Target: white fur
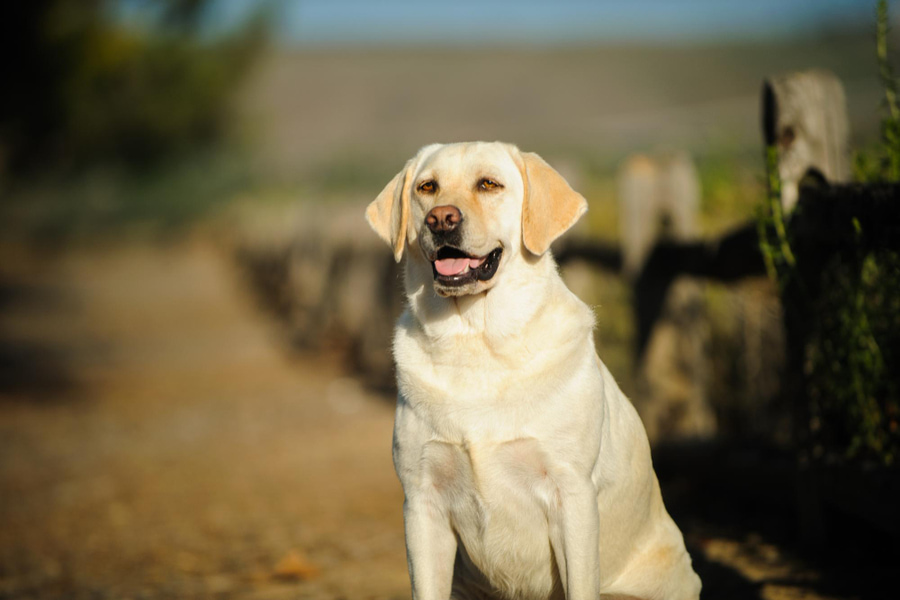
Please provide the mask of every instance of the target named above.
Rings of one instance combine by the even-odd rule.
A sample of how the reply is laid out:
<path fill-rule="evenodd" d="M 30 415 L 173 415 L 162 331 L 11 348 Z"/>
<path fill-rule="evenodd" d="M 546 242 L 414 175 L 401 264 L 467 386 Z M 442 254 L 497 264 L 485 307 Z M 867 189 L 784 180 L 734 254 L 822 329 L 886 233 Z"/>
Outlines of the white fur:
<path fill-rule="evenodd" d="M 565 287 L 549 252 L 536 257 L 522 245 L 522 205 L 527 186 L 518 149 L 503 143 L 428 146 L 407 175 L 410 215 L 406 243 L 406 288 L 409 306 L 396 327 L 394 346 L 399 388 L 394 437 L 394 462 L 405 493 L 404 513 L 410 575 L 415 600 L 480 599 L 487 598 L 597 600 L 602 593 L 649 599 L 691 599 L 699 597 L 700 581 L 694 573 L 681 534 L 665 510 L 652 467 L 648 442 L 637 414 L 594 351 L 592 311 Z M 434 290 L 432 267 L 420 248 L 424 217 L 433 206 L 450 203 L 460 207 L 466 216 L 465 250 L 477 256 L 501 244 L 504 249 L 499 270 L 483 291 L 468 295 L 443 297 Z M 473 183 L 487 171 L 505 186 L 498 194 L 472 193 Z M 437 178 L 441 192 L 436 196 L 416 194 L 416 185 L 425 177 Z"/>

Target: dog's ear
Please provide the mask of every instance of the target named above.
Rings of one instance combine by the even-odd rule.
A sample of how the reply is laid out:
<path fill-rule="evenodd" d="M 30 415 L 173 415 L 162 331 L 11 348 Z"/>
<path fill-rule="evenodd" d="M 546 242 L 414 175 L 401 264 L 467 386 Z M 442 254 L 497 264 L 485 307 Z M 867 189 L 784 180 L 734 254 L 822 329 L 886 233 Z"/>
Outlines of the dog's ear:
<path fill-rule="evenodd" d="M 366 211 L 367 221 L 377 234 L 392 248 L 395 259 L 399 264 L 402 257 L 406 242 L 406 234 L 409 218 L 409 185 L 406 179 L 410 176 L 415 159 L 411 159 L 406 165 L 386 186 L 374 201 L 369 204 Z"/>
<path fill-rule="evenodd" d="M 574 225 L 587 209 L 587 201 L 571 188 L 564 178 L 541 158 L 538 154 L 521 152 L 523 177 L 525 188 L 522 219 L 523 244 L 534 255 L 542 255 L 547 251 L 553 241 Z"/>

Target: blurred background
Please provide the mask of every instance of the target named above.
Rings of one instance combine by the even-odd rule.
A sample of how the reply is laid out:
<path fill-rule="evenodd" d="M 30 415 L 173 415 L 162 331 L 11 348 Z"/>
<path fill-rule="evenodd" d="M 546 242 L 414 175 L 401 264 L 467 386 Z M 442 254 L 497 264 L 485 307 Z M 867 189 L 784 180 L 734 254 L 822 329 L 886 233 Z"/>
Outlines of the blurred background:
<path fill-rule="evenodd" d="M 363 209 L 421 146 L 435 142 L 503 140 L 540 154 L 589 200 L 589 214 L 555 249 L 569 286 L 596 310 L 598 352 L 645 419 L 667 505 L 684 532 L 707 598 L 888 598 L 897 562 L 900 428 L 900 278 L 895 181 L 900 180 L 900 128 L 891 63 L 898 64 L 897 4 L 862 0 L 726 3 L 703 0 L 608 2 L 341 0 L 37 0 L 9 4 L 0 25 L 4 57 L 0 109 L 0 598 L 409 598 L 399 488 L 389 459 L 394 393 L 389 334 L 402 307 L 399 267 L 363 220 Z M 865 207 L 831 230 L 835 243 L 809 242 L 809 210 L 793 209 L 799 193 L 801 209 L 816 195 Z"/>

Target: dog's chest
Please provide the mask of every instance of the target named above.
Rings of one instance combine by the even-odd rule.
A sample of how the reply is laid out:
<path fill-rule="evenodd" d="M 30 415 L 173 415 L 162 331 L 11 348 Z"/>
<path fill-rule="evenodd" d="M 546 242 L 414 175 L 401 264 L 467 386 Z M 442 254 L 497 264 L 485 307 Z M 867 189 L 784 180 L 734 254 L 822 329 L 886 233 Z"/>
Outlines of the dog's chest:
<path fill-rule="evenodd" d="M 446 510 L 453 528 L 460 542 L 461 568 L 476 578 L 483 576 L 494 586 L 514 597 L 549 597 L 554 584 L 554 563 L 549 544 L 549 524 L 558 493 L 553 477 L 553 468 L 539 443 L 532 439 L 516 439 L 511 441 L 456 444 L 434 441 L 424 445 L 422 461 L 426 484 L 436 503 Z"/>

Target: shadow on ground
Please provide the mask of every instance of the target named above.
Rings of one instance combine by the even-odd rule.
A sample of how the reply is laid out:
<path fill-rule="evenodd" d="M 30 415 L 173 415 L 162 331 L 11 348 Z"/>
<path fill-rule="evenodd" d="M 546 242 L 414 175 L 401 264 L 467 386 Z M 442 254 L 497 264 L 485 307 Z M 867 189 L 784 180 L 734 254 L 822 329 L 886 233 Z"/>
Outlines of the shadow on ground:
<path fill-rule="evenodd" d="M 71 397 L 75 390 L 76 384 L 68 351 L 57 343 L 37 340 L 29 336 L 11 331 L 16 310 L 40 308 L 49 309 L 58 308 L 63 299 L 58 291 L 21 282 L 8 275 L 0 274 L 0 398 L 11 399 L 24 399 L 51 402 L 62 397 Z"/>
<path fill-rule="evenodd" d="M 683 531 L 697 571 L 703 581 L 703 598 L 710 599 L 868 598 L 880 599 L 893 597 L 897 565 L 900 561 L 900 541 L 895 535 L 840 508 L 826 504 L 821 507 L 821 528 L 812 539 L 802 524 L 806 505 L 800 502 L 797 472 L 790 454 L 758 448 L 730 446 L 720 443 L 659 446 L 654 451 L 654 462 L 668 509 Z"/>

